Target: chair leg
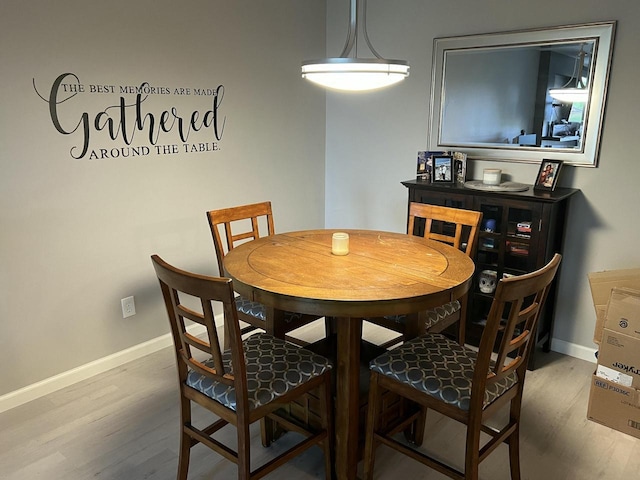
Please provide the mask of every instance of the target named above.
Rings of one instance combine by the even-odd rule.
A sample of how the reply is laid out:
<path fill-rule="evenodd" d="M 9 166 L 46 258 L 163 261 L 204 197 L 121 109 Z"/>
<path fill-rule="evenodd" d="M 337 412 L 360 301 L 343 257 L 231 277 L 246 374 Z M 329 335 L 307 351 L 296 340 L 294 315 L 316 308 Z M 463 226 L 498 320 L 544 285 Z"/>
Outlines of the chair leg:
<path fill-rule="evenodd" d="M 465 467 L 464 476 L 465 480 L 479 480 L 479 459 L 480 441 L 481 419 L 470 419 L 467 428 L 465 459 Z"/>
<path fill-rule="evenodd" d="M 272 443 L 275 439 L 275 422 L 265 417 L 260 420 L 261 442 L 263 447 L 268 448 Z"/>
<path fill-rule="evenodd" d="M 511 480 L 520 480 L 521 477 L 520 472 L 520 465 L 519 442 L 519 425 L 515 432 L 511 436 L 509 440 L 509 454 L 510 464 Z"/>
<path fill-rule="evenodd" d="M 422 406 L 419 406 L 420 414 L 413 423 L 409 432 L 405 432 L 405 438 L 412 443 L 419 447 L 423 444 L 426 425 L 426 417 L 428 409 Z"/>
<path fill-rule="evenodd" d="M 328 338 L 332 336 L 332 335 L 336 333 L 335 317 L 325 317 L 325 337 Z"/>
<path fill-rule="evenodd" d="M 519 433 L 521 406 L 521 396 L 520 396 L 513 399 L 511 403 L 510 414 L 510 420 L 516 422 L 516 428 L 509 438 L 508 445 L 509 443 L 509 456 L 510 464 L 511 480 L 520 480 L 521 476 L 520 471 Z"/>
<path fill-rule="evenodd" d="M 366 431 L 364 451 L 363 472 L 363 480 L 372 480 L 373 476 L 374 460 L 376 445 L 374 435 L 378 427 L 378 420 L 380 412 L 380 406 L 379 393 L 380 389 L 378 383 L 378 374 L 371 371 L 369 390 L 368 410 L 367 415 Z"/>
<path fill-rule="evenodd" d="M 325 476 L 326 480 L 331 480 L 335 477 L 333 457 L 332 455 L 333 449 L 333 440 L 334 436 L 333 425 L 333 409 L 331 387 L 330 373 L 326 373 L 324 383 L 319 388 L 320 403 L 323 407 L 321 409 L 321 426 L 327 433 L 327 437 L 323 443 L 323 448 L 325 459 Z"/>
<path fill-rule="evenodd" d="M 249 480 L 251 471 L 250 458 L 250 444 L 249 425 L 245 422 L 239 422 L 237 426 L 237 437 L 238 471 L 238 480 Z"/>
<path fill-rule="evenodd" d="M 186 432 L 184 425 L 191 424 L 191 407 L 190 402 L 188 399 L 181 395 L 181 428 L 180 447 L 177 480 L 187 480 L 190 457 L 191 445 L 191 437 Z"/>

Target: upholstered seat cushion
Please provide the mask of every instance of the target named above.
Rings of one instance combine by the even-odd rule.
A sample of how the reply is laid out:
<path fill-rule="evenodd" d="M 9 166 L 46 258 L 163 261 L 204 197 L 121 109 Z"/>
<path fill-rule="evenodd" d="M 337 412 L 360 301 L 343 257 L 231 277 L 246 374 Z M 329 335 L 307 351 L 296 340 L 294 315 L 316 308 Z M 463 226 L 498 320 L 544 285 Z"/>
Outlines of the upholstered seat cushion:
<path fill-rule="evenodd" d="M 237 309 L 238 311 L 245 314 L 256 318 L 263 321 L 266 321 L 266 307 L 261 303 L 252 301 L 242 296 L 235 297 Z M 284 312 L 284 319 L 285 323 L 290 323 L 295 320 L 302 318 L 302 314 L 295 312 Z"/>
<path fill-rule="evenodd" d="M 425 325 L 425 329 L 427 330 L 450 315 L 452 315 L 461 309 L 460 301 L 456 300 L 427 311 Z M 392 315 L 390 316 L 385 316 L 386 319 L 394 321 L 398 323 L 406 323 L 406 315 Z"/>
<path fill-rule="evenodd" d="M 243 341 L 243 346 L 246 366 L 249 409 L 254 409 L 284 395 L 296 387 L 320 375 L 331 368 L 331 363 L 327 359 L 308 350 L 300 348 L 265 333 L 257 333 Z M 190 371 L 187 377 L 186 384 L 219 402 L 232 410 L 236 410 L 236 401 L 235 388 L 213 380 L 212 378 L 194 371 Z M 231 363 L 231 352 L 226 350 L 223 354 L 223 362 L 233 370 Z M 213 368 L 213 360 L 208 360 L 205 365 Z"/>
<path fill-rule="evenodd" d="M 453 341 L 440 334 L 426 334 L 405 343 L 401 346 L 378 357 L 370 362 L 370 369 L 406 384 L 418 390 L 464 410 L 469 410 L 474 367 L 477 357 L 476 352 Z M 517 375 L 515 372 L 505 378 L 487 386 L 484 401 L 484 408 L 517 383 Z"/>

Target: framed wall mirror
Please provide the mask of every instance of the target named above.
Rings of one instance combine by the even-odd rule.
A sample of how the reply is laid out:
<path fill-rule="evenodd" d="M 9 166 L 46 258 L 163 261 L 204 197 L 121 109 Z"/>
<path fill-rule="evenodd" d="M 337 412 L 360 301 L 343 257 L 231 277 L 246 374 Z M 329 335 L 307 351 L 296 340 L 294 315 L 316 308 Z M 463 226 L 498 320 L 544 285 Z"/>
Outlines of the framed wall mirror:
<path fill-rule="evenodd" d="M 481 159 L 540 163 L 544 157 L 560 160 L 569 165 L 597 167 L 616 21 L 499 33 L 434 39 L 432 81 L 428 141 L 428 150 L 457 150 L 467 153 L 470 159 Z M 573 96 L 562 96 L 563 91 Z"/>

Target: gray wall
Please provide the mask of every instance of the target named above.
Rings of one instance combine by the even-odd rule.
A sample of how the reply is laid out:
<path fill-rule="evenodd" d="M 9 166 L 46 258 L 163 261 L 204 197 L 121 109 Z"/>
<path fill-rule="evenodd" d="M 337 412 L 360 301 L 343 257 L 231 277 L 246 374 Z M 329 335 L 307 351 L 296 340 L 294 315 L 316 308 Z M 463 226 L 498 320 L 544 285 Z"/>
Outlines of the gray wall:
<path fill-rule="evenodd" d="M 212 241 L 205 215 L 206 210 L 271 199 L 278 231 L 324 226 L 324 158 L 325 92 L 300 80 L 300 61 L 307 56 L 322 56 L 325 49 L 325 6 L 323 2 L 232 0 L 117 0 L 106 2 L 79 0 L 3 0 L 0 5 L 1 114 L 0 198 L 0 396 L 163 335 L 170 331 L 149 257 L 154 253 L 181 267 L 207 273 L 217 273 Z M 211 98 L 174 94 L 174 88 L 214 88 L 223 83 L 225 90 L 219 113 L 227 119 L 218 152 L 168 154 L 94 160 L 71 158 L 70 148 L 82 143 L 81 129 L 66 136 L 54 130 L 47 103 L 36 95 L 32 81 L 46 98 L 57 75 L 75 73 L 88 90 L 58 105 L 69 131 L 85 111 L 93 116 L 119 102 L 118 86 L 146 83 L 171 88 L 171 94 L 153 95 L 143 104 L 143 112 L 159 113 L 173 106 L 188 119 L 191 111 L 211 108 Z M 114 141 L 91 128 L 92 148 L 125 146 L 121 136 Z M 119 299 L 134 294 L 138 314 L 123 320 Z M 189 144 L 215 141 L 210 129 L 190 133 Z M 174 129 L 161 135 L 157 145 L 181 144 Z M 116 93 L 89 93 L 90 84 L 116 85 Z M 134 145 L 150 145 L 141 133 L 134 138 Z M 116 108 L 107 112 L 117 119 Z"/>
<path fill-rule="evenodd" d="M 360 95 L 327 94 L 326 221 L 327 227 L 346 226 L 404 231 L 407 193 L 399 182 L 415 176 L 416 152 L 427 148 L 426 138 L 433 38 L 438 37 L 612 20 L 618 20 L 599 168 L 567 168 L 560 179 L 561 185 L 580 189 L 581 193 L 572 200 L 552 349 L 593 360 L 593 331 L 595 319 L 587 278 L 587 272 L 640 266 L 640 254 L 637 245 L 640 229 L 633 213 L 640 200 L 637 184 L 640 177 L 640 164 L 634 151 L 640 98 L 636 91 L 640 65 L 634 60 L 640 41 L 640 4 L 633 0 L 606 2 L 595 0 L 571 1 L 558 8 L 558 2 L 547 0 L 532 2 L 505 0 L 482 1 L 472 0 L 444 1 L 400 0 L 389 2 L 370 0 L 369 5 L 369 36 L 375 48 L 382 56 L 409 60 L 412 74 L 403 84 L 384 91 Z M 328 0 L 328 55 L 338 55 L 345 33 L 346 12 L 343 0 Z M 483 167 L 498 166 L 516 181 L 532 184 L 539 166 L 530 164 L 471 162 L 471 178 L 481 178 Z"/>

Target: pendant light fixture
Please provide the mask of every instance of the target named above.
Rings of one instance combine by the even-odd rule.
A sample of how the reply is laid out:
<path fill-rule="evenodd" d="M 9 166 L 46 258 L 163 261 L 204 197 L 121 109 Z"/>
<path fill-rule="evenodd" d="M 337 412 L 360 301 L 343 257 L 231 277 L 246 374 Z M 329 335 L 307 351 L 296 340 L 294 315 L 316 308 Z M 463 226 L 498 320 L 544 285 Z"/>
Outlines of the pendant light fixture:
<path fill-rule="evenodd" d="M 587 54 L 584 50 L 584 44 L 582 44 L 578 54 L 571 79 L 563 86 L 559 88 L 554 88 L 549 90 L 549 95 L 553 98 L 566 103 L 572 103 L 585 102 L 588 100 L 589 90 L 584 83 L 582 75 Z"/>
<path fill-rule="evenodd" d="M 409 64 L 405 61 L 383 59 L 372 46 L 368 36 L 366 22 L 367 0 L 351 0 L 349 31 L 345 45 L 340 57 L 306 61 L 302 63 L 302 77 L 320 85 L 329 88 L 347 91 L 363 91 L 381 88 L 397 83 L 409 75 Z M 358 37 L 359 23 L 358 16 L 362 9 L 362 29 L 363 37 L 369 49 L 376 58 L 358 58 Z M 353 51 L 355 56 L 350 56 Z"/>

